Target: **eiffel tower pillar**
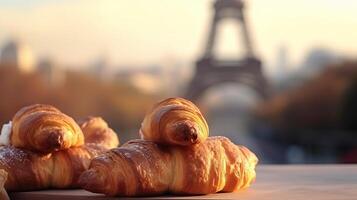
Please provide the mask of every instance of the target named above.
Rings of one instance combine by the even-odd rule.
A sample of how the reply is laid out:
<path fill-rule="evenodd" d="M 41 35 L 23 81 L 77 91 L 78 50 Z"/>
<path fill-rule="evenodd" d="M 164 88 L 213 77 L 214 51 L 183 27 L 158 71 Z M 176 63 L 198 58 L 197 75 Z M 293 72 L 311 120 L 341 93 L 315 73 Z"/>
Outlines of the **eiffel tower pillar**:
<path fill-rule="evenodd" d="M 203 56 L 196 62 L 196 70 L 192 79 L 187 89 L 185 97 L 193 101 L 197 101 L 207 88 L 225 82 L 234 82 L 248 85 L 258 93 L 263 98 L 267 97 L 268 94 L 267 89 L 267 82 L 261 68 L 261 62 L 254 54 L 252 43 L 246 21 L 244 15 L 244 5 L 242 0 L 216 0 L 214 4 L 214 12 Z M 242 33 L 243 46 L 245 51 L 244 57 L 236 60 L 218 60 L 214 54 L 214 48 L 216 44 L 217 30 L 220 22 L 227 18 L 233 18 L 238 22 L 237 25 L 241 27 Z"/>

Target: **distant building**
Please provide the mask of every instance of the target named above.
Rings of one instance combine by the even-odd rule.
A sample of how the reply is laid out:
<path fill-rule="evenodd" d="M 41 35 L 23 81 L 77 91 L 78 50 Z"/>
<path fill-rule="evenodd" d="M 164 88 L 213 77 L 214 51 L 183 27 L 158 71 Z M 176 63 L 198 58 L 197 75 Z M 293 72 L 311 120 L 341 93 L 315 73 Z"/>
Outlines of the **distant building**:
<path fill-rule="evenodd" d="M 290 64 L 289 59 L 289 55 L 288 48 L 284 45 L 283 45 L 279 47 L 277 51 L 276 63 L 276 67 L 278 78 L 286 76 L 289 72 Z"/>
<path fill-rule="evenodd" d="M 297 68 L 297 69 L 289 73 L 286 76 L 279 78 L 274 89 L 280 92 L 293 88 L 297 87 L 302 84 L 319 74 L 325 69 L 330 66 L 340 63 L 343 59 L 343 57 L 337 53 L 331 50 L 324 48 L 314 48 L 307 52 L 301 63 Z"/>
<path fill-rule="evenodd" d="M 164 86 L 163 77 L 164 76 L 162 67 L 154 65 L 154 66 L 143 67 L 145 68 L 135 66 L 131 67 L 127 67 L 116 74 L 116 79 L 126 81 L 128 82 L 135 87 L 143 92 L 152 94 L 161 92 L 164 90 Z"/>
<path fill-rule="evenodd" d="M 333 65 L 342 61 L 342 57 L 333 51 L 330 50 L 325 48 L 314 48 L 309 51 L 306 55 L 301 67 L 310 72 L 310 71 L 314 72 L 318 72 L 330 65 Z"/>
<path fill-rule="evenodd" d="M 102 55 L 92 62 L 89 66 L 89 73 L 93 75 L 99 79 L 104 80 L 108 80 L 111 78 L 109 77 L 110 71 L 110 67 L 111 63 L 109 58 L 105 55 Z"/>
<path fill-rule="evenodd" d="M 35 68 L 35 63 L 33 55 L 31 49 L 27 46 L 15 40 L 9 40 L 2 48 L 0 54 L 0 64 L 6 66 L 10 66 L 18 68 L 21 72 L 30 72 L 34 70 Z"/>
<path fill-rule="evenodd" d="M 61 69 L 58 66 L 54 61 L 48 58 L 43 58 L 38 64 L 38 71 L 42 76 L 46 83 L 47 84 L 52 87 L 55 87 L 61 85 L 65 82 L 65 72 Z"/>

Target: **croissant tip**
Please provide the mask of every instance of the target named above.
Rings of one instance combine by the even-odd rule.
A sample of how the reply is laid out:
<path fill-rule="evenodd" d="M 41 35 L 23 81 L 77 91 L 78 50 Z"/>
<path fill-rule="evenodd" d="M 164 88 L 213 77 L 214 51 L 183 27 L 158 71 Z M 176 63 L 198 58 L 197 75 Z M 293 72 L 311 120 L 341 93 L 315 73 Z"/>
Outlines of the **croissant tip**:
<path fill-rule="evenodd" d="M 63 134 L 61 130 L 57 130 L 55 131 L 50 133 L 49 142 L 50 147 L 52 147 L 56 149 L 60 149 L 63 143 Z"/>
<path fill-rule="evenodd" d="M 176 124 L 177 135 L 176 133 L 175 136 L 177 137 L 178 141 L 182 141 L 185 144 L 194 144 L 198 142 L 198 137 L 197 128 L 192 122 L 188 121 L 184 121 Z"/>
<path fill-rule="evenodd" d="M 83 172 L 79 178 L 78 183 L 78 185 L 84 189 L 94 192 L 102 192 L 98 190 L 101 188 L 99 187 L 97 187 L 101 185 L 99 176 L 95 171 L 91 170 L 86 170 L 88 171 Z"/>
<path fill-rule="evenodd" d="M 65 130 L 57 129 L 55 130 L 44 130 L 40 135 L 42 136 L 38 141 L 37 147 L 34 149 L 36 150 L 43 153 L 48 153 L 53 151 L 57 151 L 62 149 L 67 148 L 66 144 L 64 141 L 64 137 L 65 133 L 63 131 Z"/>
<path fill-rule="evenodd" d="M 88 179 L 88 171 L 84 171 L 80 176 L 78 180 L 78 185 L 83 188 L 86 189 L 87 189 L 87 183 L 89 182 Z"/>

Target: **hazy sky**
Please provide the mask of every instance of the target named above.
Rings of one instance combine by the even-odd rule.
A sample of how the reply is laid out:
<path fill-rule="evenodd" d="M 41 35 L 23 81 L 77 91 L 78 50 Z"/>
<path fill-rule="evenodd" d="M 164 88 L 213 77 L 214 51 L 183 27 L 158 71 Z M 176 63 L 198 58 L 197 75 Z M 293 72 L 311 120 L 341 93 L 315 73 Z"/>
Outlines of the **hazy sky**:
<path fill-rule="evenodd" d="M 36 55 L 43 56 L 48 55 L 63 63 L 70 64 L 85 64 L 96 59 L 99 55 L 107 55 L 113 63 L 120 65 L 131 64 L 137 65 L 158 63 L 166 59 L 173 58 L 187 62 L 194 61 L 201 52 L 205 39 L 211 13 L 209 0 L 75 0 L 0 0 L 0 46 L 9 38 L 15 36 L 24 41 L 32 47 Z M 278 46 L 284 45 L 288 47 L 290 56 L 293 63 L 297 63 L 310 48 L 317 47 L 326 47 L 341 53 L 352 55 L 357 55 L 357 0 L 248 0 L 247 5 L 247 14 L 256 49 L 259 54 L 270 66 L 274 66 Z M 234 28 L 227 28 L 223 33 L 221 49 L 229 49 L 238 41 L 229 33 L 234 32 Z"/>

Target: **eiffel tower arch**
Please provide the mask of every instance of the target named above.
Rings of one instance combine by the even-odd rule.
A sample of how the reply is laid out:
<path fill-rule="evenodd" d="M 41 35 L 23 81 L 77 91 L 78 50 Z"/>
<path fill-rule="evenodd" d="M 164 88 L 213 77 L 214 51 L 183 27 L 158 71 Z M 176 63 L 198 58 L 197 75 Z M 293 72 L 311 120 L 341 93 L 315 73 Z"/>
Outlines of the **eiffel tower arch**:
<path fill-rule="evenodd" d="M 208 88 L 223 83 L 235 83 L 247 85 L 259 94 L 262 98 L 266 98 L 268 95 L 268 88 L 267 81 L 263 73 L 261 61 L 255 56 L 252 45 L 248 28 L 244 15 L 244 4 L 242 0 L 216 0 L 214 3 L 214 14 L 203 56 L 196 62 L 196 70 L 192 79 L 188 86 L 185 97 L 194 101 L 198 100 Z M 220 22 L 228 17 L 236 20 L 238 26 L 240 26 L 242 31 L 244 54 L 243 58 L 239 58 L 234 60 L 220 60 L 215 57 L 213 49 L 216 44 L 217 29 Z"/>

